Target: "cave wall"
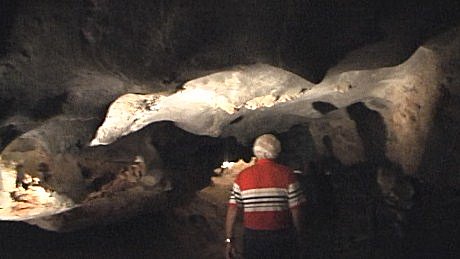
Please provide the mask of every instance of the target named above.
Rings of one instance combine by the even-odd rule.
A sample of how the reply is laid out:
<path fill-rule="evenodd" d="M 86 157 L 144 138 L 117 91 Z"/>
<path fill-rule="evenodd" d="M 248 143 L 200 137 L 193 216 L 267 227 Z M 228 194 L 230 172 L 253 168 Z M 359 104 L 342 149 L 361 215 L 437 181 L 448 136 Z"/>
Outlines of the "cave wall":
<path fill-rule="evenodd" d="M 457 148 L 458 146 L 458 139 L 455 132 L 458 132 L 460 121 L 458 117 L 458 101 L 460 85 L 457 73 L 459 66 L 460 53 L 458 47 L 450 48 L 451 47 L 444 48 L 440 46 L 452 46 L 458 44 L 458 39 L 455 35 L 458 31 L 458 27 L 452 30 L 437 37 L 436 40 L 431 40 L 427 43 L 428 47 L 435 50 L 441 58 L 439 69 L 443 75 L 440 81 L 439 92 L 439 98 L 434 111 L 432 126 L 429 131 L 427 137 L 421 163 L 419 169 L 419 176 L 427 181 L 451 188 L 457 189 L 459 182 L 458 174 L 456 172 L 459 164 Z"/>
<path fill-rule="evenodd" d="M 250 156 L 250 142 L 256 134 L 279 130 L 280 137 L 286 139 L 285 163 L 303 163 L 327 152 L 322 139 L 330 136 L 334 156 L 351 168 L 362 162 L 379 163 L 387 158 L 403 166 L 404 172 L 435 185 L 441 197 L 425 196 L 424 205 L 415 210 L 413 235 L 440 234 L 443 245 L 427 248 L 430 252 L 442 247 L 445 254 L 450 253 L 447 235 L 456 229 L 451 210 L 457 206 L 451 195 L 459 188 L 458 162 L 459 96 L 459 34 L 457 1 L 428 1 L 422 5 L 417 1 L 376 1 L 374 5 L 365 1 L 224 1 L 217 4 L 182 1 L 64 1 L 24 1 L 2 1 L 0 48 L 0 139 L 3 158 L 24 159 L 29 171 L 37 171 L 37 160 L 47 162 L 55 174 L 49 183 L 54 189 L 80 203 L 86 203 L 72 211 L 28 221 L 45 229 L 56 231 L 69 231 L 130 218 L 141 213 L 168 209 L 180 203 L 187 203 L 195 197 L 190 194 L 210 184 L 213 169 L 223 160 Z M 305 87 L 292 94 L 288 90 L 283 103 L 227 118 L 223 109 L 205 114 L 206 122 L 213 123 L 224 117 L 228 124 L 223 128 L 224 136 L 199 136 L 178 128 L 171 122 L 157 122 L 103 147 L 87 147 L 108 112 L 110 104 L 124 94 L 152 94 L 156 96 L 184 92 L 184 83 L 217 72 L 235 72 L 234 65 L 250 65 L 256 64 L 273 74 L 280 67 L 308 80 Z M 332 179 L 333 200 L 338 204 L 337 219 L 316 217 L 316 222 L 337 227 L 329 230 L 330 237 L 321 236 L 323 229 L 318 230 L 317 252 L 330 251 L 331 255 L 367 256 L 373 252 L 371 234 L 389 229 L 387 225 L 375 226 L 375 197 L 367 191 L 375 181 L 372 174 L 361 174 L 360 168 Z M 123 168 L 133 162 L 133 155 L 143 155 L 149 169 L 146 178 L 127 179 L 137 183 L 126 188 L 124 178 L 111 186 Z M 202 243 L 216 247 L 221 227 Z M 196 224 L 198 209 L 194 208 L 185 223 Z M 226 203 L 210 204 L 200 199 L 208 211 Z M 201 115 L 199 109 L 179 114 L 181 119 L 193 114 Z M 309 126 L 293 133 L 290 123 Z M 172 218 L 168 223 L 182 226 L 183 221 Z M 219 226 L 220 214 L 208 220 Z M 398 229 L 391 229 L 390 237 L 382 240 L 391 241 Z M 202 239 L 203 224 L 194 229 Z M 430 229 L 432 218 L 440 229 Z M 243 145 L 233 135 L 247 139 Z M 252 119 L 261 125 L 243 124 Z M 381 244 L 380 252 L 385 255 L 386 244 Z M 225 157 L 228 146 L 235 152 Z M 309 144 L 295 146 L 298 139 Z M 183 101 L 180 108 L 187 109 Z"/>

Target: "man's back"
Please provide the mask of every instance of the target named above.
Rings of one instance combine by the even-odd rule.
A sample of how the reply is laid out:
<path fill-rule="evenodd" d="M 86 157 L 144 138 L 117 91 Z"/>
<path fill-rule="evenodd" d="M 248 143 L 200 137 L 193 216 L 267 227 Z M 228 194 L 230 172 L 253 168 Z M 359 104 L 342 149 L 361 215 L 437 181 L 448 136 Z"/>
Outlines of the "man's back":
<path fill-rule="evenodd" d="M 289 228 L 292 224 L 289 209 L 298 206 L 303 200 L 302 192 L 294 174 L 289 168 L 268 159 L 261 159 L 253 166 L 242 171 L 235 181 L 234 191 L 235 203 L 241 204 L 244 209 L 244 226 L 250 229 L 263 230 L 273 230 Z"/>
<path fill-rule="evenodd" d="M 244 189 L 269 188 L 274 187 L 285 188 L 287 189 L 289 182 L 291 171 L 288 167 L 278 164 L 271 160 L 266 159 L 258 160 L 255 165 L 247 168 L 240 173 L 236 180 L 240 182 L 240 188 Z"/>
<path fill-rule="evenodd" d="M 287 167 L 278 164 L 274 162 L 281 150 L 281 144 L 273 134 L 264 134 L 256 139 L 253 146 L 253 153 L 258 159 L 255 165 L 244 170 L 237 177 L 234 183 L 228 205 L 225 227 L 226 231 L 225 247 L 226 258 L 232 258 L 235 251 L 232 243 L 233 235 L 233 228 L 239 207 L 243 207 L 244 215 L 244 227 L 245 225 L 243 248 L 245 258 L 294 258 L 293 254 L 297 251 L 295 247 L 295 237 L 300 235 L 302 227 L 301 218 L 301 211 L 298 207 L 304 202 L 304 196 L 293 172 Z M 295 228 L 297 234 L 292 234 Z"/>

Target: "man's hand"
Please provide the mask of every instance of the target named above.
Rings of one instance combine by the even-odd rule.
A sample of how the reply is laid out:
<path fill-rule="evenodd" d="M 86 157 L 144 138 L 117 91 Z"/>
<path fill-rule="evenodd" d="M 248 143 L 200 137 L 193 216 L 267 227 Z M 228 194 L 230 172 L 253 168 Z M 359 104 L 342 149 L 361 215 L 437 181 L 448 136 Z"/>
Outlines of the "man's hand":
<path fill-rule="evenodd" d="M 226 243 L 225 253 L 226 259 L 230 259 L 235 257 L 235 250 L 232 244 L 233 243 Z"/>

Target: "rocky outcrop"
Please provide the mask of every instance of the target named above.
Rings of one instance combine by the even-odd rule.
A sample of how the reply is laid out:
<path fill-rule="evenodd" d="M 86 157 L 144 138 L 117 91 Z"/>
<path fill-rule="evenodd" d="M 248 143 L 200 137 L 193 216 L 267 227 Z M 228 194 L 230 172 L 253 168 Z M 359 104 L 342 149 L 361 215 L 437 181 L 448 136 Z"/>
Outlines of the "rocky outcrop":
<path fill-rule="evenodd" d="M 459 28 L 443 33 L 439 30 L 451 25 L 455 9 L 436 4 L 437 8 L 412 8 L 412 3 L 401 3 L 402 7 L 395 11 L 383 2 L 371 7 L 358 1 L 353 4 L 323 1 L 290 1 L 266 3 L 223 1 L 219 7 L 212 4 L 191 5 L 186 1 L 95 1 L 38 2 L 25 0 L 16 2 L 6 18 L 9 26 L 0 26 L 8 32 L 0 36 L 0 147 L 5 166 L 1 167 L 0 219 L 25 220 L 42 228 L 55 231 L 69 231 L 98 224 L 105 224 L 149 211 L 163 210 L 204 187 L 196 202 L 213 208 L 213 203 L 223 203 L 227 184 L 218 189 L 221 178 L 210 179 L 213 168 L 224 160 L 245 157 L 253 139 L 263 133 L 272 132 L 296 142 L 285 146 L 285 162 L 301 169 L 310 161 L 329 152 L 324 140 L 331 139 L 331 156 L 347 166 L 365 161 L 376 165 L 387 159 L 402 165 L 404 172 L 440 186 L 458 189 L 459 131 Z M 28 189 L 19 186 L 26 174 L 39 179 L 40 184 Z M 346 213 L 354 198 L 343 195 L 347 200 L 339 210 L 351 220 L 361 212 Z M 218 201 L 209 202 L 203 194 L 220 194 Z M 213 222 L 221 213 L 212 214 L 207 206 L 202 214 L 210 214 Z M 444 11 L 433 15 L 427 11 L 432 9 Z M 309 144 L 296 143 L 297 139 L 307 140 Z M 293 125 L 304 128 L 294 133 Z M 410 14 L 400 11 L 408 7 Z M 342 187 L 340 195 L 349 191 Z M 139 156 L 145 165 L 139 166 Z M 193 214 L 201 208 L 192 208 Z"/>
<path fill-rule="evenodd" d="M 82 143 L 88 142 L 88 137 L 96 124 L 90 119 L 69 119 L 65 117 L 59 117 L 49 121 L 39 128 L 29 131 L 13 141 L 3 150 L 2 157 L 6 163 L 15 163 L 11 170 L 2 170 L 2 181 L 6 185 L 14 185 L 15 189 L 11 190 L 5 187 L 3 193 L 8 192 L 9 199 L 2 199 L 1 218 L 5 220 L 26 220 L 43 228 L 56 231 L 68 231 L 97 223 L 107 222 L 106 216 L 110 214 L 111 222 L 151 209 L 164 198 L 160 198 L 162 193 L 167 192 L 171 188 L 167 178 L 161 168 L 161 163 L 155 149 L 148 143 L 149 139 L 142 133 L 119 142 L 109 148 L 86 149 Z M 27 189 L 16 188 L 16 181 L 21 182 L 26 175 L 30 177 L 35 177 L 40 182 L 40 186 L 32 186 Z M 10 177 L 6 177 L 7 172 L 15 172 Z M 7 179 L 14 179 L 14 183 L 9 183 Z M 56 197 L 56 202 L 51 202 L 52 197 Z"/>
<path fill-rule="evenodd" d="M 130 94 L 123 96 L 112 104 L 108 112 L 105 123 L 99 128 L 96 137 L 91 141 L 91 145 L 109 144 L 122 136 L 138 130 L 153 122 L 166 120 L 173 121 L 181 128 L 198 135 L 225 136 L 238 134 L 239 140 L 246 142 L 267 129 L 271 123 L 284 123 L 274 116 L 271 121 L 267 118 L 258 122 L 255 131 L 251 134 L 238 128 L 232 129 L 236 124 L 246 124 L 240 121 L 247 121 L 258 120 L 251 111 L 269 108 L 266 114 L 272 113 L 279 106 L 287 103 L 302 93 L 311 89 L 312 84 L 296 75 L 278 68 L 262 64 L 247 67 L 237 67 L 229 71 L 220 72 L 201 78 L 196 79 L 186 83 L 180 91 L 170 94 L 164 94 L 138 95 Z M 285 130 L 292 125 L 286 124 L 283 130 Z"/>
<path fill-rule="evenodd" d="M 315 85 L 288 72 L 265 65 L 256 65 L 213 74 L 186 83 L 182 91 L 165 96 L 161 94 L 143 95 L 125 95 L 111 105 L 105 122 L 99 129 L 90 145 L 108 144 L 120 137 L 156 121 L 167 120 L 173 121 L 179 126 L 195 134 L 217 136 L 235 136 L 241 143 L 246 143 L 258 135 L 271 130 L 282 132 L 297 124 L 309 122 L 318 147 L 324 135 L 332 135 L 335 148 L 335 155 L 348 165 L 364 160 L 364 149 L 354 121 L 349 118 L 345 108 L 356 103 L 363 103 L 366 107 L 379 113 L 384 121 L 385 141 L 383 149 L 390 160 L 402 164 L 407 173 L 414 173 L 418 168 L 439 95 L 441 73 L 438 69 L 439 57 L 429 49 L 421 47 L 406 61 L 398 66 L 368 70 L 349 71 L 336 74 L 331 73 L 320 83 Z M 323 114 L 315 108 L 314 104 L 319 102 L 328 103 L 340 110 Z"/>
<path fill-rule="evenodd" d="M 123 169 L 138 155 L 148 159 L 146 168 L 156 167 L 161 168 L 161 161 L 151 143 L 152 129 L 145 127 L 152 123 L 167 120 L 194 134 L 221 137 L 235 136 L 241 143 L 246 144 L 259 134 L 269 131 L 283 132 L 298 124 L 307 124 L 320 154 L 324 151 L 322 140 L 327 135 L 332 141 L 333 153 L 342 163 L 350 165 L 368 159 L 367 153 L 381 149 L 382 156 L 402 165 L 406 173 L 413 174 L 419 167 L 438 102 L 443 72 L 438 69 L 443 57 L 429 47 L 420 47 L 408 60 L 396 66 L 372 69 L 337 72 L 342 69 L 332 69 L 322 82 L 314 84 L 294 74 L 272 66 L 262 64 L 236 67 L 232 70 L 215 73 L 186 83 L 182 89 L 145 94 L 125 94 L 111 105 L 104 122 L 91 142 L 93 146 L 103 144 L 108 146 L 92 148 L 86 146 L 100 121 L 96 116 L 114 93 L 127 90 L 121 81 L 98 80 L 105 77 L 98 75 L 81 75 L 80 78 L 90 78 L 88 82 L 102 82 L 115 88 L 105 88 L 104 98 L 86 105 L 85 87 L 76 87 L 84 82 L 78 79 L 65 106 L 68 115 L 55 117 L 11 142 L 2 152 L 3 158 L 20 163 L 26 171 L 37 177 L 43 176 L 38 169 L 40 164 L 46 164 L 52 173 L 46 184 L 58 193 L 71 197 L 79 206 L 76 210 L 84 211 L 74 215 L 104 214 L 105 206 L 115 206 L 120 215 L 133 211 L 140 211 L 143 203 L 135 205 L 131 199 L 120 199 L 118 194 L 135 190 L 141 197 L 159 194 L 144 189 L 145 181 L 156 184 L 159 171 L 151 171 L 149 176 L 141 181 L 126 176 Z M 366 110 L 381 119 L 381 141 L 373 142 L 362 131 L 366 121 L 361 121 L 352 115 Z M 43 226 L 49 229 L 59 230 L 69 223 L 69 229 L 78 228 L 78 223 L 60 222 L 58 227 L 49 225 L 49 218 Z M 112 203 L 93 202 L 94 199 L 111 200 Z M 90 212 L 85 210 L 85 203 L 92 203 Z M 82 117 L 82 111 L 95 117 Z M 71 218 L 78 222 L 72 215 L 59 218 Z M 99 211 L 94 208 L 100 205 Z M 375 147 L 376 143 L 383 146 Z M 117 201 L 111 199 L 116 196 Z"/>

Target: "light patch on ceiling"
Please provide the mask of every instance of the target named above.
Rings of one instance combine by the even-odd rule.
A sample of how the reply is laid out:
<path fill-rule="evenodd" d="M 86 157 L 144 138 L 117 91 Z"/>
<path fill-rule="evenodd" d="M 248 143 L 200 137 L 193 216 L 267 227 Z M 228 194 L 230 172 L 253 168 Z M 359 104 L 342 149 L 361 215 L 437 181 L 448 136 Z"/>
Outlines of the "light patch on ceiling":
<path fill-rule="evenodd" d="M 140 129 L 151 123 L 164 120 L 173 121 L 182 128 L 196 134 L 203 135 L 218 136 L 224 127 L 231 121 L 235 113 L 245 113 L 241 110 L 254 110 L 272 107 L 278 103 L 286 102 L 299 97 L 307 89 L 311 89 L 313 84 L 302 78 L 290 72 L 272 66 L 260 64 L 249 66 L 239 66 L 231 70 L 216 73 L 187 82 L 181 91 L 167 96 L 160 94 L 143 95 L 129 94 L 123 95 L 111 104 L 104 123 L 97 131 L 96 136 L 91 142 L 91 146 L 110 144 L 118 138 Z"/>
<path fill-rule="evenodd" d="M 319 118 L 324 115 L 313 109 L 312 103 L 320 101 L 329 103 L 340 109 L 353 103 L 368 101 L 374 99 L 396 99 L 392 95 L 392 84 L 404 84 L 404 89 L 410 91 L 411 82 L 405 82 L 408 73 L 415 79 L 421 77 L 418 68 L 428 68 L 424 72 L 433 71 L 430 63 L 433 59 L 433 53 L 424 48 L 420 48 L 405 63 L 395 66 L 369 70 L 349 71 L 334 75 L 327 76 L 323 81 L 316 85 L 288 71 L 265 64 L 258 64 L 246 66 L 239 66 L 189 81 L 184 86 L 182 91 L 155 99 L 152 106 L 154 110 L 141 107 L 129 107 L 135 104 L 150 103 L 145 100 L 147 95 L 130 95 L 133 100 L 126 100 L 123 95 L 111 105 L 105 121 L 98 129 L 95 137 L 91 142 L 91 146 L 110 144 L 122 136 L 132 133 L 154 122 L 163 121 L 172 121 L 179 127 L 196 135 L 221 136 L 233 136 L 243 143 L 267 130 L 282 131 L 300 122 Z M 234 123 L 235 119 L 244 115 L 244 120 Z"/>

